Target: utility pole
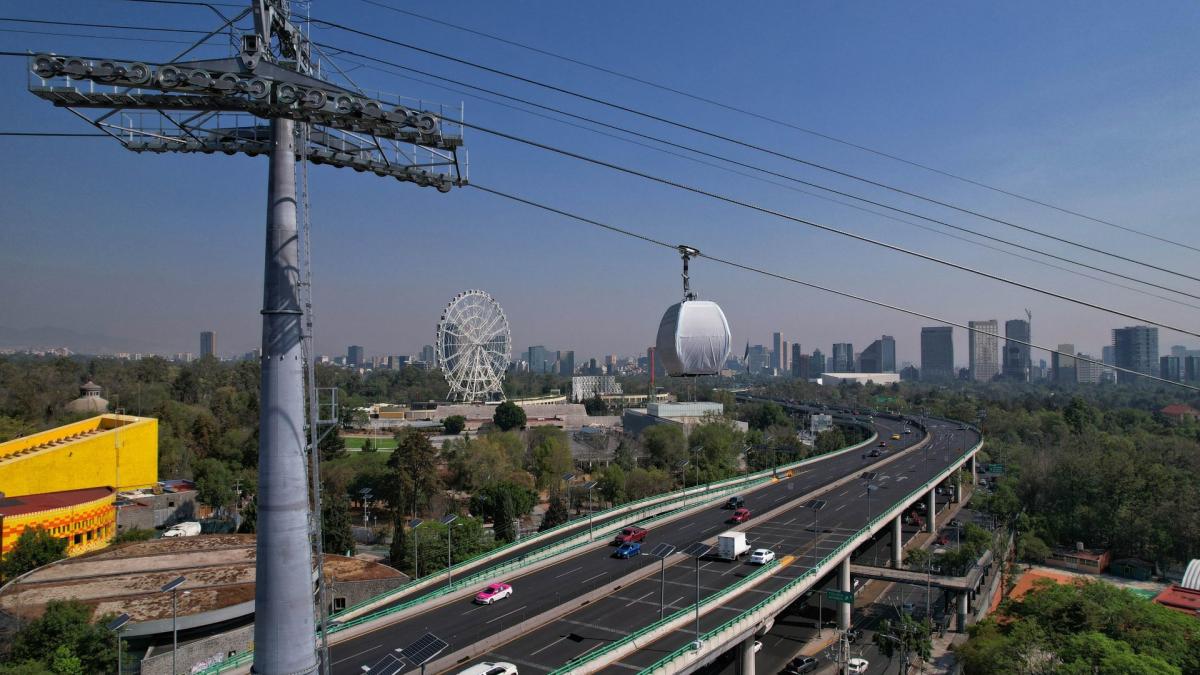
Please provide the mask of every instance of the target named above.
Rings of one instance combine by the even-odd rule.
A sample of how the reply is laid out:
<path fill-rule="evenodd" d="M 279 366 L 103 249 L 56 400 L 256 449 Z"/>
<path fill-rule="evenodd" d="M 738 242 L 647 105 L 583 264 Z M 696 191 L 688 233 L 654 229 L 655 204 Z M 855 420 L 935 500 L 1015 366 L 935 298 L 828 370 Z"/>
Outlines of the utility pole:
<path fill-rule="evenodd" d="M 445 191 L 466 184 L 457 153 L 462 136 L 444 134 L 445 116 L 366 96 L 315 76 L 306 36 L 292 21 L 289 0 L 250 0 L 247 7 L 215 29 L 237 34 L 236 23 L 250 15 L 255 29 L 238 35 L 231 54 L 223 58 L 180 61 L 208 36 L 167 62 L 157 64 L 44 53 L 30 56 L 30 93 L 65 108 L 134 152 L 266 155 L 269 159 L 263 285 L 256 604 L 254 672 L 264 675 L 298 675 L 317 672 L 316 615 L 324 622 L 325 602 L 314 608 L 313 553 L 320 548 L 317 467 L 305 466 L 317 444 L 305 430 L 306 366 L 314 355 L 305 353 L 307 310 L 305 260 L 300 256 L 296 160 L 353 169 Z M 198 187 L 204 193 L 221 195 L 220 184 Z"/>

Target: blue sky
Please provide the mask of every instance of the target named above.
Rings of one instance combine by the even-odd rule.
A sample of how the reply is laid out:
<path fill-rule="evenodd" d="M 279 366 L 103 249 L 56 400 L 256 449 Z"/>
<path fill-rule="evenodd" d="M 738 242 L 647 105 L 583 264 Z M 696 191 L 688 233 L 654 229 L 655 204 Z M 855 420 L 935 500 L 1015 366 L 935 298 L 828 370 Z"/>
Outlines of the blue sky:
<path fill-rule="evenodd" d="M 414 3 L 385 2 L 683 89 L 1104 218 L 1196 244 L 1200 85 L 1194 77 L 1200 9 L 1192 3 L 759 3 L 746 10 L 723 3 Z M 222 352 L 243 352 L 258 345 L 266 162 L 262 159 L 216 156 L 137 156 L 103 140 L 0 138 L 7 160 L 0 169 L 0 326 L 65 326 L 148 341 L 165 351 L 197 351 L 199 330 L 216 329 Z M 658 249 L 467 189 L 445 194 L 375 177 L 315 166 L 311 173 L 318 352 L 336 354 L 353 342 L 373 353 L 412 353 L 431 341 L 440 309 L 459 289 L 486 288 L 504 305 L 518 351 L 533 343 L 577 351 L 577 356 L 638 353 L 651 343 L 660 314 L 680 295 L 677 257 Z M 1134 323 L 832 235 L 468 131 L 472 180 L 748 263 L 961 321 L 1034 315 L 1034 341 L 1098 353 L 1112 327 Z M 370 30 L 764 145 L 1167 267 L 1194 273 L 1197 254 L 1048 210 L 748 117 L 352 0 L 313 3 L 311 15 Z M 1075 276 L 788 190 L 342 61 L 359 85 L 464 106 L 469 120 L 661 175 L 1170 323 L 1194 325 L 1198 310 Z M 917 361 L 920 320 L 700 261 L 693 265 L 693 287 L 725 308 L 737 343 L 768 343 L 774 329 L 810 349 L 850 340 L 860 349 L 883 332 L 896 336 L 899 359 Z M 319 40 L 543 102 L 947 220 L 1200 295 L 1200 284 L 1104 258 L 781 160 L 335 30 L 314 30 Z M 3 3 L 3 16 L 210 29 L 210 14 L 193 7 L 49 0 Z M 23 59 L 2 58 L 0 84 L 7 93 L 0 130 L 87 131 L 82 122 L 28 94 Z M 165 61 L 183 46 L 0 32 L 4 50 L 41 50 Z M 0 28 L 181 39 L 186 35 L 2 24 Z M 1161 330 L 1162 347 L 1199 342 Z M 966 332 L 957 329 L 956 360 L 966 360 Z"/>

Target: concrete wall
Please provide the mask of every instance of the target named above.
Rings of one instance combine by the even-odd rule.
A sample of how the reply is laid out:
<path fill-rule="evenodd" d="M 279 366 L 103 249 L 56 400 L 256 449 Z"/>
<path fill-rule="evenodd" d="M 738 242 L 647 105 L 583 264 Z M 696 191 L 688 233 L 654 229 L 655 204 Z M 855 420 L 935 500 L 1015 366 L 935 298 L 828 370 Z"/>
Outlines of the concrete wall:
<path fill-rule="evenodd" d="M 130 529 L 153 529 L 172 525 L 179 522 L 197 520 L 198 514 L 196 499 L 197 492 L 193 490 L 179 492 L 165 492 L 159 495 L 151 495 L 133 500 L 135 504 L 122 507 L 119 511 L 117 522 L 118 532 Z"/>
<path fill-rule="evenodd" d="M 197 672 L 222 661 L 237 653 L 249 650 L 253 647 L 254 625 L 250 624 L 245 626 L 222 633 L 197 641 L 181 644 L 176 659 L 178 673 L 190 673 Z M 150 652 L 141 662 L 141 674 L 146 675 L 171 675 L 172 657 L 168 644 L 167 651 L 159 653 Z"/>
<path fill-rule="evenodd" d="M 158 448 L 158 423 L 156 419 L 127 416 L 102 415 L 0 444 L 0 490 L 11 496 L 17 496 L 107 486 L 125 490 L 151 486 L 157 482 Z"/>
<path fill-rule="evenodd" d="M 397 588 L 410 580 L 405 576 L 396 576 L 380 579 L 343 581 L 334 579 L 327 585 L 329 601 L 331 605 L 330 612 L 336 612 Z"/>

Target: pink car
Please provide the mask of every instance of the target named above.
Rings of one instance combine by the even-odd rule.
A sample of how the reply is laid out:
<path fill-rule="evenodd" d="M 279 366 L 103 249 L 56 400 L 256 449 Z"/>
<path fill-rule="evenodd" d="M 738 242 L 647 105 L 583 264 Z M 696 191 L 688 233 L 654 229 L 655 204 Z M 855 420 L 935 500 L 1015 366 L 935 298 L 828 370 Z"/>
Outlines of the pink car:
<path fill-rule="evenodd" d="M 491 604 L 498 600 L 504 599 L 510 597 L 513 593 L 513 589 L 510 584 L 500 583 L 493 583 L 488 586 L 477 594 L 474 599 L 477 604 Z"/>

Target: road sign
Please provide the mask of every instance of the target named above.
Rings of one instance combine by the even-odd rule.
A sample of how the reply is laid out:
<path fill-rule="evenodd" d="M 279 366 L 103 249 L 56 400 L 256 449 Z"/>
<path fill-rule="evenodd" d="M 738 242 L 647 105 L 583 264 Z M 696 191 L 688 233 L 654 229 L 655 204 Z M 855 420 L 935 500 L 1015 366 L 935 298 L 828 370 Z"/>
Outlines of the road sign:
<path fill-rule="evenodd" d="M 825 589 L 824 593 L 826 598 L 834 602 L 851 603 L 853 602 L 853 594 L 847 591 L 843 591 L 836 589 Z"/>
<path fill-rule="evenodd" d="M 990 464 L 988 467 L 988 472 L 994 474 L 1004 474 L 1005 468 L 1003 464 Z"/>

